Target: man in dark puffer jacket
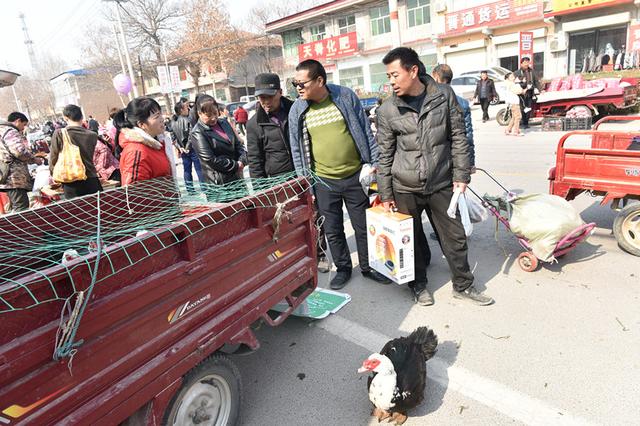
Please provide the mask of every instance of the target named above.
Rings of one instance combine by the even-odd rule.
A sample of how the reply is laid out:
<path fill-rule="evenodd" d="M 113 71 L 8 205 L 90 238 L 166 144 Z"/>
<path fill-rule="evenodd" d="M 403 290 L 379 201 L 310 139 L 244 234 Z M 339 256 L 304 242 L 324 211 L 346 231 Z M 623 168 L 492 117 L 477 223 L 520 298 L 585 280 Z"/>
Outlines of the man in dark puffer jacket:
<path fill-rule="evenodd" d="M 451 269 L 455 298 L 466 299 L 480 305 L 493 304 L 493 299 L 482 294 L 475 288 L 467 257 L 468 248 L 463 225 L 458 214 L 455 220 L 448 217 L 447 209 L 455 188 L 464 191 L 470 181 L 471 163 L 470 147 L 466 139 L 462 111 L 450 86 L 436 83 L 431 77 L 420 73 L 420 63 L 417 53 L 413 49 L 401 47 L 392 50 L 383 59 L 394 93 L 377 111 L 378 119 L 378 129 L 377 140 L 379 147 L 378 183 L 381 199 L 388 210 L 396 206 L 400 212 L 412 215 L 414 223 L 415 280 L 409 284 L 414 293 L 415 301 L 421 305 L 433 305 L 433 298 L 427 289 L 426 264 L 426 254 L 427 242 L 423 232 L 421 216 L 423 211 L 427 212 L 440 237 L 442 249 Z"/>

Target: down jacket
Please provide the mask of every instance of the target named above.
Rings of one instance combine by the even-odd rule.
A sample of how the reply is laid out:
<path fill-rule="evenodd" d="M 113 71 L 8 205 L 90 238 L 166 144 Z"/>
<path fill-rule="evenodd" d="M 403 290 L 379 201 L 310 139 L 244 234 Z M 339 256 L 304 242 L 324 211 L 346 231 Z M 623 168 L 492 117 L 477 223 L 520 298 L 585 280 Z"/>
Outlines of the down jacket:
<path fill-rule="evenodd" d="M 0 121 L 0 138 L 3 138 L 5 143 L 0 142 L 0 161 L 10 164 L 9 169 L 9 173 L 5 184 L 0 185 L 0 189 L 23 189 L 31 191 L 33 184 L 28 168 L 28 164 L 34 164 L 37 162 L 36 158 L 30 150 L 28 141 L 18 129 L 10 123 L 5 121 Z"/>
<path fill-rule="evenodd" d="M 420 111 L 415 110 L 395 94 L 384 102 L 377 110 L 378 124 L 377 140 L 379 148 L 378 186 L 382 202 L 394 200 L 393 192 L 430 194 L 452 185 L 453 181 L 464 183 L 470 183 L 471 149 L 466 139 L 462 110 L 453 91 L 448 85 L 438 84 L 427 74 L 419 76 L 426 87 L 426 94 Z"/>

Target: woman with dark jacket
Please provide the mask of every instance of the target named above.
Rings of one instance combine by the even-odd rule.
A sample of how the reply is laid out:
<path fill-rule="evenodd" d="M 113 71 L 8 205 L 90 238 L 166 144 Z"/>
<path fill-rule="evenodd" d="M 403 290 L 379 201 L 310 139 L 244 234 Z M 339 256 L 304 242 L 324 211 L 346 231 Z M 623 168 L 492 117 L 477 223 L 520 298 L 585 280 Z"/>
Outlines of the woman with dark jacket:
<path fill-rule="evenodd" d="M 247 162 L 245 148 L 230 124 L 225 120 L 219 118 L 218 104 L 213 97 L 205 95 L 199 98 L 196 104 L 198 119 L 190 134 L 191 145 L 199 157 L 205 183 L 219 185 L 241 179 L 244 166 Z"/>

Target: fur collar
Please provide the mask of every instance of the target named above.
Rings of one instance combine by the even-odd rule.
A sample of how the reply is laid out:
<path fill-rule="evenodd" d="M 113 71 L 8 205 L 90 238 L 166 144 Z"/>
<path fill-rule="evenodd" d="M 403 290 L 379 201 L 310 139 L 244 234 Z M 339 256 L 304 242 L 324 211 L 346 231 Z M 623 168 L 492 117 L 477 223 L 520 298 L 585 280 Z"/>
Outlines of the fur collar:
<path fill-rule="evenodd" d="M 157 140 L 140 128 L 136 127 L 132 129 L 126 128 L 121 130 L 125 138 L 128 142 L 141 143 L 153 149 L 158 150 L 162 149 L 163 145 L 162 141 Z M 158 138 L 164 140 L 164 134 L 158 136 Z"/>

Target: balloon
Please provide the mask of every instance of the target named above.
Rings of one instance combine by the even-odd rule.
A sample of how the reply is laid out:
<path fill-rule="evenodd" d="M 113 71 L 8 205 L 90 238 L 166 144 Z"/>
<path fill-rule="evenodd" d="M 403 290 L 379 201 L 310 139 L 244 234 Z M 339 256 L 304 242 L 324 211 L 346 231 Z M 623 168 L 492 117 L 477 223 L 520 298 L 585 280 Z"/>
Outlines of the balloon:
<path fill-rule="evenodd" d="M 113 85 L 117 92 L 124 95 L 129 93 L 132 87 L 132 83 L 130 78 L 124 74 L 117 74 L 113 79 Z"/>

